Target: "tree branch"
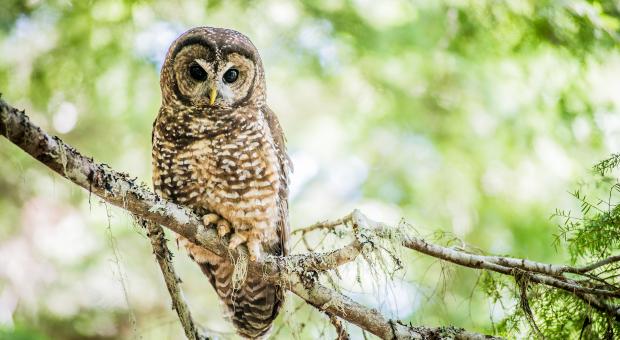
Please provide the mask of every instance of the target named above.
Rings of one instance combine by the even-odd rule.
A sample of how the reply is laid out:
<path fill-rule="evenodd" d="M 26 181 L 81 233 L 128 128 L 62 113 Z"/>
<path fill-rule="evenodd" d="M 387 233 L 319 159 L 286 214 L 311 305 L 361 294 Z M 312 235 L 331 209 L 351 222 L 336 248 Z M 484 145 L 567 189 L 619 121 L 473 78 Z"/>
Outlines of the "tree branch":
<path fill-rule="evenodd" d="M 346 329 L 338 317 L 334 315 L 327 312 L 326 313 L 332 325 L 333 325 L 336 331 L 337 335 L 337 336 L 336 340 L 350 340 L 350 337 Z"/>
<path fill-rule="evenodd" d="M 352 224 L 354 234 L 357 235 L 364 230 L 370 231 L 379 237 L 395 239 L 407 248 L 451 263 L 470 268 L 487 270 L 518 278 L 526 278 L 531 282 L 545 285 L 562 290 L 574 295 L 596 309 L 620 319 L 620 306 L 607 303 L 605 298 L 620 298 L 620 287 L 607 283 L 604 279 L 589 273 L 593 270 L 620 261 L 620 256 L 612 256 L 583 267 L 576 267 L 543 263 L 529 260 L 507 257 L 478 255 L 461 250 L 430 243 L 423 239 L 404 234 L 396 229 L 379 222 L 373 221 L 356 210 L 345 217 L 333 222 L 325 221 L 306 228 L 299 229 L 302 236 L 311 231 L 326 230 L 332 230 L 341 225 Z M 345 247 L 328 254 L 322 255 L 321 259 L 331 256 L 341 259 L 340 251 L 344 251 Z M 583 276 L 587 279 L 579 281 L 566 277 L 567 273 Z M 357 238 L 349 247 L 355 246 L 359 254 L 363 251 Z M 323 270 L 332 269 L 332 266 L 325 266 Z M 346 260 L 341 260 L 338 265 L 343 264 Z"/>
<path fill-rule="evenodd" d="M 181 289 L 179 285 L 181 281 L 174 269 L 172 262 L 172 254 L 167 246 L 167 240 L 165 239 L 164 230 L 160 226 L 138 217 L 138 223 L 147 230 L 147 235 L 150 239 L 154 254 L 163 276 L 169 293 L 172 299 L 172 307 L 177 314 L 185 332 L 186 336 L 189 340 L 202 340 L 208 338 L 199 331 L 188 307 Z"/>
<path fill-rule="evenodd" d="M 30 122 L 25 113 L 10 106 L 0 98 L 0 134 L 57 173 L 106 201 L 127 211 L 155 225 L 160 225 L 221 256 L 232 256 L 235 260 L 239 256 L 237 250 L 230 253 L 213 228 L 206 228 L 197 216 L 188 209 L 161 198 L 150 191 L 142 184 L 137 184 L 135 178 L 115 171 L 104 165 L 84 156 L 57 137 L 52 137 Z M 318 272 L 332 269 L 356 259 L 359 255 L 372 251 L 372 243 L 364 233 L 368 230 L 374 230 L 379 235 L 389 231 L 356 211 L 350 215 L 330 224 L 318 224 L 309 231 L 351 222 L 355 232 L 355 239 L 345 247 L 323 254 L 292 255 L 285 257 L 268 257 L 248 265 L 248 272 L 259 275 L 272 282 L 280 284 L 299 296 L 318 309 L 346 320 L 384 339 L 421 339 L 436 338 L 487 339 L 491 337 L 452 327 L 441 327 L 437 328 L 405 325 L 398 321 L 387 319 L 377 311 L 364 306 L 318 283 Z M 199 336 L 187 307 L 182 299 L 177 280 L 165 249 L 165 240 L 158 236 L 151 239 L 159 263 L 169 288 L 174 305 L 189 338 Z M 428 243 L 402 238 L 404 246 L 462 265 L 472 264 L 472 258 L 464 254 L 456 254 L 433 247 Z M 486 259 L 479 264 L 468 266 L 476 268 L 501 268 L 498 272 L 509 274 L 503 268 L 509 268 L 498 260 Z M 597 293 L 600 289 L 582 290 L 583 294 Z M 150 231 L 162 236 L 161 230 L 151 229 Z"/>

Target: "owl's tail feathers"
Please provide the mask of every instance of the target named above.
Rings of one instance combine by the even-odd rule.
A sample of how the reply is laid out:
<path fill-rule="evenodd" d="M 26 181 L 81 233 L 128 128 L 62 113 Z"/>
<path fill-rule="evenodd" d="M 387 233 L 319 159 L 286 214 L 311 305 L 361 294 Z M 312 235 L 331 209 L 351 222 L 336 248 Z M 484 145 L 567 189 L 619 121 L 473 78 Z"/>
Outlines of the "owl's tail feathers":
<path fill-rule="evenodd" d="M 208 263 L 198 263 L 201 269 L 209 279 L 225 307 L 227 318 L 231 320 L 238 333 L 245 338 L 254 339 L 261 339 L 268 335 L 284 301 L 284 293 L 280 287 L 266 282 L 260 277 L 254 277 L 248 276 L 237 290 L 233 289 L 232 277 L 234 265 L 227 260 L 223 259 L 214 264 Z"/>

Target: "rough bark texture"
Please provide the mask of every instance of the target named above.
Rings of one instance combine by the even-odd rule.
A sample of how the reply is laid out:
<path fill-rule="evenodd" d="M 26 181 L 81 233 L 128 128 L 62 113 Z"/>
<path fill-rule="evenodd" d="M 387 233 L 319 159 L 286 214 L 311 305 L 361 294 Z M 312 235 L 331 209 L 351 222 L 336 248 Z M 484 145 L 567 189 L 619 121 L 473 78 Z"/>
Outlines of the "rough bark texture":
<path fill-rule="evenodd" d="M 172 307 L 176 312 L 183 327 L 186 337 L 190 340 L 199 340 L 208 338 L 198 329 L 183 295 L 180 285 L 181 281 L 174 269 L 172 261 L 172 254 L 167 246 L 167 241 L 162 227 L 146 220 L 142 219 L 138 219 L 138 223 L 146 230 L 152 246 L 154 255 L 162 273 L 163 277 L 172 300 Z"/>
<path fill-rule="evenodd" d="M 488 270 L 556 288 L 573 294 L 595 308 L 620 319 L 620 308 L 607 302 L 606 298 L 620 298 L 619 290 L 604 284 L 590 272 L 600 267 L 620 261 L 620 256 L 613 256 L 583 267 L 549 264 L 514 258 L 479 255 L 430 243 L 423 239 L 401 234 L 386 225 L 370 220 L 359 211 L 355 211 L 337 221 L 317 223 L 309 227 L 296 230 L 303 235 L 318 230 L 332 229 L 342 225 L 351 225 L 354 238 L 347 246 L 325 253 L 314 253 L 281 257 L 268 257 L 248 265 L 248 271 L 262 274 L 265 280 L 282 285 L 320 310 L 329 314 L 332 319 L 339 317 L 385 339 L 430 339 L 447 338 L 478 339 L 491 337 L 452 327 L 442 327 L 436 328 L 405 325 L 396 320 L 389 320 L 375 310 L 364 306 L 337 292 L 318 284 L 318 274 L 353 261 L 361 254 L 372 251 L 372 243 L 367 236 L 397 238 L 403 247 L 458 265 L 476 269 Z M 106 201 L 130 212 L 137 217 L 143 219 L 150 236 L 154 252 L 173 301 L 173 305 L 189 339 L 196 339 L 204 337 L 198 330 L 184 301 L 177 277 L 171 264 L 161 225 L 220 255 L 238 257 L 238 251 L 230 253 L 214 229 L 205 227 L 199 218 L 188 209 L 162 199 L 127 174 L 120 173 L 81 154 L 58 138 L 50 136 L 30 122 L 26 114 L 0 100 L 0 134 L 57 173 Z M 581 276 L 582 280 L 573 279 L 565 274 Z M 240 252 L 248 251 L 241 247 Z"/>
<path fill-rule="evenodd" d="M 455 264 L 472 268 L 488 270 L 517 277 L 527 276 L 530 281 L 569 291 L 598 309 L 618 315 L 618 307 L 607 304 L 602 298 L 619 296 L 617 291 L 568 278 L 563 275 L 569 273 L 587 276 L 588 272 L 603 265 L 620 261 L 620 257 L 611 257 L 581 268 L 540 263 L 522 259 L 478 255 L 429 243 L 422 239 L 399 235 L 386 225 L 370 220 L 357 210 L 337 221 L 319 223 L 300 230 L 303 234 L 322 229 L 331 229 L 344 224 L 352 226 L 354 238 L 352 242 L 346 246 L 327 253 L 314 253 L 281 257 L 268 257 L 248 265 L 248 271 L 259 271 L 266 280 L 282 285 L 318 309 L 329 314 L 332 319 L 338 317 L 384 339 L 490 339 L 494 337 L 476 333 L 453 327 L 429 327 L 406 325 L 397 320 L 390 320 L 375 310 L 362 305 L 343 295 L 318 283 L 319 273 L 353 261 L 361 254 L 372 251 L 372 242 L 368 242 L 368 233 L 378 237 L 398 237 L 402 246 Z M 0 99 L 0 134 L 57 173 L 110 203 L 130 212 L 138 218 L 143 219 L 151 238 L 152 245 L 173 301 L 173 305 L 189 339 L 202 338 L 184 301 L 178 278 L 174 272 L 160 225 L 182 235 L 197 244 L 217 254 L 238 257 L 238 252 L 229 253 L 214 228 L 203 226 L 199 218 L 188 209 L 165 200 L 152 193 L 145 185 L 136 183 L 136 179 L 116 171 L 81 154 L 58 138 L 50 136 L 29 121 L 25 113 L 12 107 Z M 240 252 L 247 252 L 242 246 Z"/>

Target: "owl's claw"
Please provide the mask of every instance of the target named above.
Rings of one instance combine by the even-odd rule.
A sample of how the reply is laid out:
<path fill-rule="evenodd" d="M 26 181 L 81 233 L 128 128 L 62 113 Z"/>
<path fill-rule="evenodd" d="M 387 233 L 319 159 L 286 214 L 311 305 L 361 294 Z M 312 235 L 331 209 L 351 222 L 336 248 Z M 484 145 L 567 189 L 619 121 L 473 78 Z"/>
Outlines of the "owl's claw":
<path fill-rule="evenodd" d="M 261 257 L 261 244 L 260 239 L 253 236 L 247 231 L 237 231 L 230 237 L 229 249 L 235 249 L 240 245 L 246 243 L 249 253 L 251 261 L 255 261 Z"/>
<path fill-rule="evenodd" d="M 251 236 L 247 243 L 251 261 L 255 261 L 261 257 L 261 244 L 259 239 Z"/>
<path fill-rule="evenodd" d="M 217 221 L 217 231 L 219 236 L 222 237 L 226 236 L 227 235 L 231 232 L 231 228 L 229 222 L 223 219 L 219 219 L 221 220 Z"/>
<path fill-rule="evenodd" d="M 237 231 L 230 237 L 229 248 L 231 250 L 236 248 L 240 245 L 246 242 L 249 236 L 247 232 Z"/>
<path fill-rule="evenodd" d="M 224 237 L 230 233 L 231 229 L 229 222 L 222 218 L 216 214 L 210 213 L 202 217 L 203 224 L 207 227 L 215 223 L 217 230 L 217 232 L 220 237 Z"/>
<path fill-rule="evenodd" d="M 203 224 L 206 226 L 208 226 L 215 223 L 221 219 L 217 214 L 209 213 L 211 214 L 204 215 L 202 218 Z"/>
<path fill-rule="evenodd" d="M 242 244 L 247 243 L 251 261 L 256 261 L 261 255 L 261 244 L 259 239 L 251 235 L 249 231 L 235 231 L 231 237 L 228 246 L 231 250 L 236 248 Z M 203 216 L 202 219 L 204 225 L 208 227 L 213 224 L 216 224 L 217 232 L 220 238 L 228 235 L 232 231 L 230 223 L 216 214 L 211 213 Z"/>

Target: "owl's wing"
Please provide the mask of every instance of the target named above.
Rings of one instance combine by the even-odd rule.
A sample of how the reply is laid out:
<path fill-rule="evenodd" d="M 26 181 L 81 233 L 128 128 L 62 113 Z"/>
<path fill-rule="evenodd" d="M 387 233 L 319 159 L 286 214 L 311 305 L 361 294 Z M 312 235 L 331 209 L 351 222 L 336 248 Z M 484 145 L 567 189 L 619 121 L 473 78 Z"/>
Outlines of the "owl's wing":
<path fill-rule="evenodd" d="M 283 131 L 275 113 L 269 108 L 266 105 L 262 110 L 264 116 L 268 124 L 277 150 L 277 154 L 280 167 L 280 179 L 281 183 L 279 191 L 279 206 L 280 214 L 277 227 L 280 237 L 282 251 L 284 256 L 288 255 L 288 241 L 290 230 L 288 219 L 288 210 L 289 178 L 290 174 L 293 170 L 291 161 L 286 150 L 286 140 Z"/>

